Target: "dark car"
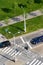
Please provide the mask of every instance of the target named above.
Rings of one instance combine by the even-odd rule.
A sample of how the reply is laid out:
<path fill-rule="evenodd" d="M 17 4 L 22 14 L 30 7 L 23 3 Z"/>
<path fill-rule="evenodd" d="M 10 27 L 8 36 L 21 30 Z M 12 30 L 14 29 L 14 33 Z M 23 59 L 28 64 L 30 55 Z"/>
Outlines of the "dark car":
<path fill-rule="evenodd" d="M 33 44 L 37 44 L 41 42 L 43 42 L 43 35 L 38 37 L 33 38 L 30 42 Z"/>
<path fill-rule="evenodd" d="M 7 46 L 11 46 L 11 45 L 9 41 L 5 41 L 0 43 L 0 48 L 7 47 Z"/>

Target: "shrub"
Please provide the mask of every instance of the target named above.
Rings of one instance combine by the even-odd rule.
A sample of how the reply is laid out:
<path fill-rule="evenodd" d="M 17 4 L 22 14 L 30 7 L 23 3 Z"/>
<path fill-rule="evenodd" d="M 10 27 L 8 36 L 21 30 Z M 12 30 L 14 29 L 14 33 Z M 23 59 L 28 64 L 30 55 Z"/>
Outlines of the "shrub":
<path fill-rule="evenodd" d="M 43 1 L 41 0 L 34 0 L 35 3 L 41 3 Z"/>

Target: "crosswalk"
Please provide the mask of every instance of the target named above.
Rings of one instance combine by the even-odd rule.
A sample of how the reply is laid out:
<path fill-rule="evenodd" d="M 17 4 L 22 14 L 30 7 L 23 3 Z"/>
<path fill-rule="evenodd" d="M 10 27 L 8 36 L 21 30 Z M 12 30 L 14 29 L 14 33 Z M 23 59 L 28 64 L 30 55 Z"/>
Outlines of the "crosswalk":
<path fill-rule="evenodd" d="M 24 52 L 25 51 L 22 52 L 19 50 L 21 48 L 11 47 L 6 47 L 3 49 L 1 49 L 2 54 L 7 54 L 12 57 L 14 58 L 19 55 L 20 56 L 22 54 L 24 53 L 23 52 L 26 53 L 27 52 Z M 43 62 L 40 60 L 34 57 L 35 58 L 31 61 L 29 61 L 25 64 L 28 65 L 43 65 Z M 28 55 L 30 56 L 29 53 Z M 30 54 L 31 54 L 31 53 L 30 52 Z"/>
<path fill-rule="evenodd" d="M 35 58 L 30 62 L 27 62 L 26 65 L 43 65 L 43 62 Z"/>
<path fill-rule="evenodd" d="M 12 57 L 14 57 L 21 54 L 21 51 L 18 50 L 18 52 L 15 47 L 15 49 L 10 47 L 6 47 L 0 51 L 4 54 L 7 54 L 11 56 Z"/>

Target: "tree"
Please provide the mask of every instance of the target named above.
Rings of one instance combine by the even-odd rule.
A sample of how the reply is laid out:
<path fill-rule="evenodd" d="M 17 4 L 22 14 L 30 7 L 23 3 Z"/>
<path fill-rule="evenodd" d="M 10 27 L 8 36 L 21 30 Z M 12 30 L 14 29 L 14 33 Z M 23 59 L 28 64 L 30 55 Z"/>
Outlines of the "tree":
<path fill-rule="evenodd" d="M 41 0 L 34 0 L 35 3 L 41 3 L 43 1 Z"/>
<path fill-rule="evenodd" d="M 6 23 L 8 26 L 9 20 L 8 19 L 10 18 L 6 17 L 5 21 L 5 25 Z"/>

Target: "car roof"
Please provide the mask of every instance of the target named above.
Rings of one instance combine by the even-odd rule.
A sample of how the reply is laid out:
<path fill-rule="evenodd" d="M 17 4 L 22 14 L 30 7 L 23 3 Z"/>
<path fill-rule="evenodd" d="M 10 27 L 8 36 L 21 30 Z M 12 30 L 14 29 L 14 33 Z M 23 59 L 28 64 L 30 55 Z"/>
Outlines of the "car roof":
<path fill-rule="evenodd" d="M 8 40 L 6 41 L 1 42 L 2 44 L 5 43 L 10 43 Z"/>
<path fill-rule="evenodd" d="M 31 40 L 33 40 L 41 38 L 43 38 L 43 35 L 36 37 Z"/>

